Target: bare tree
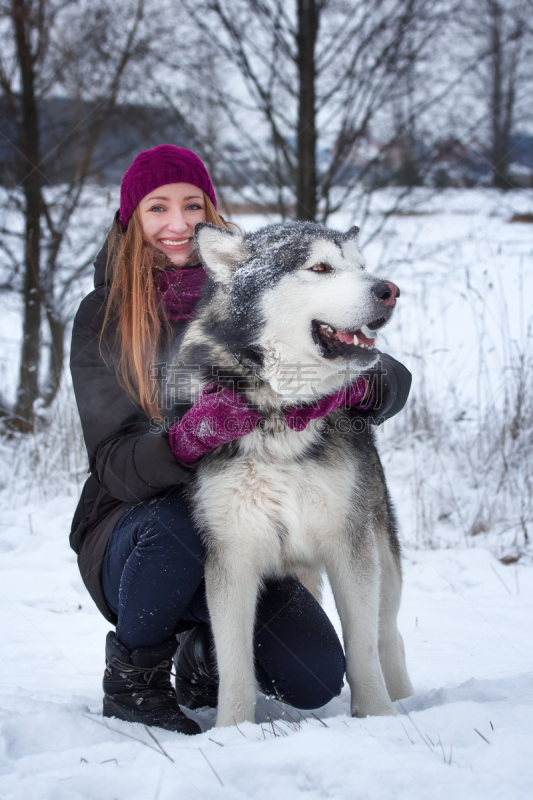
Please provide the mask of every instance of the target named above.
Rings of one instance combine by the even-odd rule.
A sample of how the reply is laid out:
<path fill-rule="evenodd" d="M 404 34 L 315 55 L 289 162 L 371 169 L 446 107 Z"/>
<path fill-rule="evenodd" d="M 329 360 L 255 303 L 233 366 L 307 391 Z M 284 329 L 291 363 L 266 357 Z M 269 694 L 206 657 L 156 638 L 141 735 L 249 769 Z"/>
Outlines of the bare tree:
<path fill-rule="evenodd" d="M 321 14 L 326 5 L 326 0 L 297 0 L 296 59 L 299 89 L 298 94 L 297 145 L 297 183 L 296 187 L 297 215 L 299 219 L 312 221 L 316 218 L 317 208 L 317 180 L 316 157 L 317 134 L 316 129 L 316 46 Z"/>
<path fill-rule="evenodd" d="M 531 15 L 533 11 L 533 4 L 527 0 L 503 4 L 497 0 L 485 0 L 487 37 L 489 41 L 488 56 L 488 72 L 490 88 L 491 150 L 494 185 L 499 188 L 510 188 L 508 170 L 511 157 L 511 136 L 519 119 L 520 94 L 524 86 L 524 72 L 531 70 L 532 42 Z"/>
<path fill-rule="evenodd" d="M 482 0 L 462 5 L 455 21 L 463 42 L 468 48 L 465 58 L 472 59 L 476 66 L 471 87 L 481 102 L 488 146 L 493 186 L 503 189 L 512 188 L 512 180 L 509 174 L 509 167 L 512 161 L 513 138 L 522 124 L 531 122 L 531 90 L 532 86 L 531 61 L 533 54 L 533 2 L 529 0 Z"/>
<path fill-rule="evenodd" d="M 89 260 L 86 255 L 78 265 L 64 265 L 60 257 L 66 241 L 73 216 L 79 208 L 85 186 L 90 177 L 94 151 L 105 124 L 120 94 L 136 86 L 136 70 L 150 55 L 150 38 L 155 32 L 145 24 L 145 0 L 127 0 L 119 6 L 103 0 L 88 5 L 77 0 L 4 0 L 0 6 L 0 98 L 17 135 L 11 144 L 14 189 L 10 201 L 24 216 L 24 231 L 20 234 L 12 230 L 4 230 L 5 240 L 19 235 L 22 240 L 22 259 L 18 257 L 16 247 L 2 247 L 11 267 L 11 281 L 5 282 L 13 289 L 18 268 L 23 272 L 23 335 L 19 384 L 11 423 L 23 433 L 34 429 L 34 403 L 39 397 L 48 405 L 58 390 L 64 359 L 64 334 L 69 315 L 67 300 L 72 285 Z M 47 99 L 59 95 L 68 97 L 70 112 L 67 122 L 47 137 L 49 150 L 43 151 L 43 116 Z M 45 381 L 39 383 L 39 366 L 41 358 L 41 327 L 43 314 L 49 329 L 49 369 Z M 67 161 L 61 186 L 55 186 L 50 176 L 55 162 L 62 158 Z"/>
<path fill-rule="evenodd" d="M 442 3 L 417 0 L 377 0 L 371 7 L 362 0 L 295 0 L 290 5 L 280 0 L 213 0 L 197 11 L 192 0 L 184 0 L 199 31 L 226 68 L 222 79 L 219 71 L 203 70 L 202 82 L 211 82 L 211 94 L 225 121 L 231 125 L 239 142 L 255 160 L 257 181 L 263 189 L 268 181 L 275 187 L 280 212 L 291 215 L 291 203 L 295 204 L 294 216 L 303 220 L 327 220 L 365 181 L 368 188 L 370 175 L 386 158 L 387 148 L 395 133 L 382 143 L 379 151 L 363 168 L 357 164 L 357 149 L 365 142 L 371 126 L 392 120 L 394 102 L 405 89 L 405 75 L 413 74 L 413 63 L 427 55 L 442 18 Z M 427 107 L 427 97 L 413 95 L 412 115 L 416 115 L 416 105 Z"/>

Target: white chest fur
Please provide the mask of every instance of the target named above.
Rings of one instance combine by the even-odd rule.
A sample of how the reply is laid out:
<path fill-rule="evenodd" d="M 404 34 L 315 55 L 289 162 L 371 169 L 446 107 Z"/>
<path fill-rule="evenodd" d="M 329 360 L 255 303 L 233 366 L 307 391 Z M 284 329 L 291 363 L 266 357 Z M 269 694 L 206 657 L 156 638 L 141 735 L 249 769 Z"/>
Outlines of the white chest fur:
<path fill-rule="evenodd" d="M 316 568 L 326 563 L 329 547 L 334 547 L 338 535 L 345 531 L 357 476 L 355 460 L 336 452 L 336 464 L 319 462 L 302 455 L 317 436 L 316 428 L 309 427 L 305 432 L 295 433 L 288 429 L 268 438 L 256 431 L 240 440 L 240 449 L 237 456 L 223 465 L 219 462 L 198 470 L 195 506 L 200 524 L 210 540 L 231 549 L 237 548 L 240 556 L 249 559 L 253 570 L 263 576 L 293 573 L 302 568 Z"/>

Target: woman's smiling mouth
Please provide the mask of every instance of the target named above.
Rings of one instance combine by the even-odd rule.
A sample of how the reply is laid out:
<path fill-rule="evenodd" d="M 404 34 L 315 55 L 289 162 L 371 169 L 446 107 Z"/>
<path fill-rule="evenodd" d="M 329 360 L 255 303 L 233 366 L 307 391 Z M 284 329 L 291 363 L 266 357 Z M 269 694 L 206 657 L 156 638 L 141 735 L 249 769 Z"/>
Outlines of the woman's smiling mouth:
<path fill-rule="evenodd" d="M 171 247 L 177 247 L 186 245 L 190 242 L 192 237 L 181 240 L 163 239 L 159 240 L 163 245 Z"/>

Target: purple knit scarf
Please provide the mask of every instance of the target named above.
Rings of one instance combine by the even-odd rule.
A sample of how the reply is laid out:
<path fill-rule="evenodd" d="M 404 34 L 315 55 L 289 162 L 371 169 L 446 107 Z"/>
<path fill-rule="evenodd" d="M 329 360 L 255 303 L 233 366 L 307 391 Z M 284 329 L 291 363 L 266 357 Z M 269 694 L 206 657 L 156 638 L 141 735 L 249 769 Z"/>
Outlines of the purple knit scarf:
<path fill-rule="evenodd" d="M 194 315 L 196 306 L 201 296 L 203 286 L 208 277 L 202 265 L 196 267 L 166 270 L 161 271 L 158 275 L 158 286 L 162 303 L 165 309 L 168 320 L 172 323 L 183 323 L 189 321 Z"/>

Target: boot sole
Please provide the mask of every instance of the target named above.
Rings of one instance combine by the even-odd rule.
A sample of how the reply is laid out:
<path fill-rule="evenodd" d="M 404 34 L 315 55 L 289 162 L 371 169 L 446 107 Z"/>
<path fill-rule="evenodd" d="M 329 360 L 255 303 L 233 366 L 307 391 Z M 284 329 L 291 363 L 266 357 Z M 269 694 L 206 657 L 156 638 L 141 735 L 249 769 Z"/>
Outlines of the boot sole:
<path fill-rule="evenodd" d="M 202 732 L 198 724 L 193 720 L 180 711 L 181 716 L 177 718 L 170 715 L 158 719 L 153 715 L 135 711 L 122 705 L 105 694 L 103 701 L 103 716 L 116 718 L 123 721 L 140 723 L 152 727 L 158 727 L 163 729 L 188 735 L 196 735 Z"/>

